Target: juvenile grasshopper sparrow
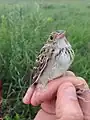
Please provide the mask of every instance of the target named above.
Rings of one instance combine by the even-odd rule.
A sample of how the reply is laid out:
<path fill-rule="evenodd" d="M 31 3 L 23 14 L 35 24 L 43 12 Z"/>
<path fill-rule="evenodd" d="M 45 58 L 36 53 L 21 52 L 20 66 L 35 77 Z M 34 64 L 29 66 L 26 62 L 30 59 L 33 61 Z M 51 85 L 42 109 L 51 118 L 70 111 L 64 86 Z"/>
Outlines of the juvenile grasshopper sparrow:
<path fill-rule="evenodd" d="M 53 80 L 58 77 L 63 75 L 68 69 L 72 63 L 74 59 L 74 52 L 69 42 L 65 36 L 65 31 L 63 30 L 57 30 L 59 31 L 52 32 L 49 37 L 45 45 L 41 48 L 40 53 L 37 58 L 36 61 L 36 65 L 33 70 L 33 78 L 32 78 L 34 82 L 33 83 L 32 85 L 36 85 L 41 84 L 42 86 L 46 86 L 46 84 L 47 84 L 49 80 Z"/>

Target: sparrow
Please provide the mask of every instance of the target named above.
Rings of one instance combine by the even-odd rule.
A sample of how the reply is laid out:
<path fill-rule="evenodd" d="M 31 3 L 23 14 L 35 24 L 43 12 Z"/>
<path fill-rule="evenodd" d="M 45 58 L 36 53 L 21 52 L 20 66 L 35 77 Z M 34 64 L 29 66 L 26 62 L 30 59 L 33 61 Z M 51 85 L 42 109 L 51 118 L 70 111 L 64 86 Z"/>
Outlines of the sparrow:
<path fill-rule="evenodd" d="M 53 32 L 49 35 L 48 39 L 44 45 L 41 49 L 38 56 L 36 58 L 35 67 L 33 68 L 32 81 L 33 81 L 32 85 L 37 86 L 38 86 L 38 84 L 44 87 L 44 85 L 45 87 L 50 80 L 55 80 L 55 78 L 62 76 L 69 68 L 72 63 L 74 59 L 75 53 L 74 55 L 74 50 L 73 50 L 71 45 L 67 39 L 66 36 L 66 31 L 62 30 L 58 30 Z"/>

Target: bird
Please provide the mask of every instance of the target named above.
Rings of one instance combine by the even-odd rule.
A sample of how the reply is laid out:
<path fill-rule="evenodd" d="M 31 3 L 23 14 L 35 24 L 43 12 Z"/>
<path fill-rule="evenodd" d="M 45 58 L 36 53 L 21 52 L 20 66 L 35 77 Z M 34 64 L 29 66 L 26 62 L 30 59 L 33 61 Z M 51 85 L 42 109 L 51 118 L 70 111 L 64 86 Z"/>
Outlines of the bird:
<path fill-rule="evenodd" d="M 32 85 L 37 86 L 38 86 L 38 84 L 44 87 L 45 87 L 50 80 L 55 80 L 55 78 L 62 76 L 69 68 L 72 63 L 74 60 L 75 54 L 69 41 L 67 40 L 66 35 L 66 31 L 64 30 L 57 30 L 55 31 L 50 33 L 50 34 L 46 42 L 42 48 L 41 49 L 37 57 L 36 56 L 35 67 L 33 67 L 32 78 Z"/>

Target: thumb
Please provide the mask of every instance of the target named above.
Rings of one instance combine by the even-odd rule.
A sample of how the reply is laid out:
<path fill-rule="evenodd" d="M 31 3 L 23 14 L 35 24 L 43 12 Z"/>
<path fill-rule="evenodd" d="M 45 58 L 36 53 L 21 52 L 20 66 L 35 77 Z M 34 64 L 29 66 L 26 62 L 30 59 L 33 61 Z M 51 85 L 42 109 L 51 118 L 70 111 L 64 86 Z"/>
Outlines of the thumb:
<path fill-rule="evenodd" d="M 78 120 L 83 120 L 82 117 L 83 115 L 80 107 L 78 101 L 75 88 L 71 82 L 66 82 L 62 84 L 61 84 L 59 88 L 58 89 L 57 93 L 56 108 L 56 116 L 58 120 L 60 119 L 61 120 L 75 120 L 73 119 Z"/>

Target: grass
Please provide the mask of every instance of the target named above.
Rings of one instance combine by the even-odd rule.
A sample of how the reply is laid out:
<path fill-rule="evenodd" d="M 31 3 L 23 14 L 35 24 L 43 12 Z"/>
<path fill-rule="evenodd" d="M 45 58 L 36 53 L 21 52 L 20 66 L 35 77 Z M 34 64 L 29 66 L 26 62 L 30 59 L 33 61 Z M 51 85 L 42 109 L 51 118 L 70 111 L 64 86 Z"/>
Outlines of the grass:
<path fill-rule="evenodd" d="M 2 108 L 5 118 L 5 120 L 21 120 L 19 119 L 26 120 L 24 119 L 30 120 L 34 117 L 36 113 L 38 108 L 35 107 L 35 108 L 30 105 L 25 105 L 22 103 L 22 99 L 25 92 L 30 84 L 30 73 L 34 64 L 35 59 L 40 49 L 47 39 L 49 34 L 53 31 L 59 29 L 65 29 L 67 32 L 67 36 L 72 45 L 76 55 L 74 62 L 71 67 L 71 70 L 74 71 L 77 76 L 81 76 L 85 78 L 88 82 L 89 85 L 90 83 L 90 21 L 90 4 L 89 0 L 83 1 L 84 0 L 74 1 L 69 0 L 65 1 L 65 0 L 60 2 L 59 0 L 48 1 L 27 1 L 26 2 L 22 1 L 16 2 L 18 1 L 13 0 L 13 2 L 9 0 L 7 2 L 3 1 L 1 2 L 0 7 L 0 78 L 3 82 L 3 103 Z"/>

